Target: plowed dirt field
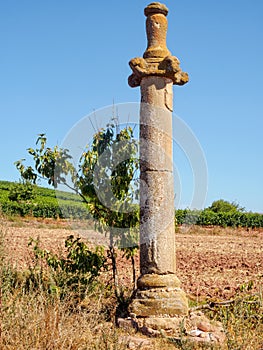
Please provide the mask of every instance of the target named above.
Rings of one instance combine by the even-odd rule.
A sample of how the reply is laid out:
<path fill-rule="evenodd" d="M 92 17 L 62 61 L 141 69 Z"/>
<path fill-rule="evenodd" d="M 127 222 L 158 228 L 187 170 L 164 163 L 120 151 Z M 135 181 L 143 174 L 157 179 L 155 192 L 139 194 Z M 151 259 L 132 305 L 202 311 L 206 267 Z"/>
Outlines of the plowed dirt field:
<path fill-rule="evenodd" d="M 253 281 L 254 289 L 263 288 L 263 230 L 222 229 L 217 227 L 204 228 L 196 227 L 181 227 L 176 234 L 177 256 L 177 274 L 182 283 L 182 287 L 190 297 L 201 299 L 211 298 L 225 300 L 231 298 L 241 286 Z M 72 225 L 65 221 L 26 219 L 7 220 L 1 219 L 0 228 L 4 238 L 4 249 L 6 257 L 10 262 L 20 268 L 24 268 L 30 263 L 32 248 L 28 247 L 30 237 L 35 239 L 39 237 L 41 247 L 55 251 L 63 250 L 63 244 L 67 236 L 76 232 L 72 230 Z M 130 264 L 124 259 L 119 258 L 118 262 L 120 270 L 120 281 L 126 285 L 131 284 L 132 272 Z M 87 238 L 91 239 L 100 234 L 94 232 Z M 139 260 L 136 256 L 137 275 L 139 273 Z M 76 230 L 78 234 L 85 235 L 84 230 Z"/>

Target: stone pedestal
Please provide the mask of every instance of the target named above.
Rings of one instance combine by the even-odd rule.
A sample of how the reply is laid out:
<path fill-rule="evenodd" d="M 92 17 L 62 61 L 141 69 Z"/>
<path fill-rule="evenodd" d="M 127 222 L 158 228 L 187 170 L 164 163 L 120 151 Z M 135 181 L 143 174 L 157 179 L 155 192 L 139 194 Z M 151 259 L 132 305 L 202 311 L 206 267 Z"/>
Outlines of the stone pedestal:
<path fill-rule="evenodd" d="M 170 53 L 166 46 L 167 17 L 168 11 L 165 5 L 158 3 L 152 3 L 145 9 L 148 46 L 142 58 L 135 58 L 130 61 L 130 66 L 133 72 L 128 81 L 131 87 L 141 87 L 140 134 L 140 270 L 141 274 L 137 284 L 137 293 L 130 307 L 130 312 L 138 317 L 168 317 L 188 314 L 188 303 L 185 294 L 180 287 L 180 282 L 176 276 L 175 228 L 174 223 L 174 195 L 172 149 L 172 123 L 173 101 L 173 84 L 182 85 L 188 81 L 188 75 L 180 70 L 179 60 Z"/>
<path fill-rule="evenodd" d="M 169 273 L 165 275 L 157 274 L 146 274 L 141 276 L 138 280 L 138 287 L 135 298 L 130 307 L 130 312 L 138 317 L 172 317 L 180 315 L 188 315 L 188 301 L 184 292 L 180 287 L 180 282 L 175 274 Z"/>

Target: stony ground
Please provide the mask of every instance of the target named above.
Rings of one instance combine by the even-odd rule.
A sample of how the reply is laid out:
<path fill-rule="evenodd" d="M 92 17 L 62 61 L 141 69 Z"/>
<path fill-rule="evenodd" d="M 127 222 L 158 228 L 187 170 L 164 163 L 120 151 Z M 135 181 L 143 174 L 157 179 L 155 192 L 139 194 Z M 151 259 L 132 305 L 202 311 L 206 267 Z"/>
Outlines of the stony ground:
<path fill-rule="evenodd" d="M 239 287 L 253 280 L 254 288 L 258 290 L 263 284 L 263 231 L 225 229 L 214 227 L 204 229 L 197 227 L 181 227 L 176 234 L 177 252 L 177 273 L 182 282 L 183 289 L 191 296 L 200 300 L 210 298 L 217 300 L 226 300 L 231 298 Z M 17 219 L 12 220 L 0 219 L 0 228 L 5 240 L 5 251 L 10 261 L 20 267 L 24 267 L 30 262 L 30 249 L 28 245 L 30 237 L 35 239 L 39 237 L 41 246 L 56 251 L 63 248 L 64 239 L 71 234 L 78 234 L 85 235 L 85 230 L 80 226 L 74 231 L 69 223 L 65 221 L 26 219 Z M 119 259 L 119 265 L 121 273 L 121 279 L 124 284 L 131 284 L 131 268 L 125 259 Z M 92 239 L 99 234 L 89 232 L 88 237 Z M 138 268 L 138 255 L 136 261 Z"/>

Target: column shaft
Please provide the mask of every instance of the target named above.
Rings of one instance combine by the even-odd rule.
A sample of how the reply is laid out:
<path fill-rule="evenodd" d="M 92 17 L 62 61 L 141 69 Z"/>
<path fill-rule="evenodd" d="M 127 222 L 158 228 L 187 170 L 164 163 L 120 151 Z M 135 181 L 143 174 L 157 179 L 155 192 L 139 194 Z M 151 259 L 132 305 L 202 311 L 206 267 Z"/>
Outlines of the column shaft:
<path fill-rule="evenodd" d="M 141 84 L 141 94 L 140 133 L 140 178 L 141 182 L 140 217 L 140 262 L 141 274 L 152 273 L 175 273 L 176 268 L 175 245 L 174 208 L 174 192 L 173 175 L 172 152 L 172 115 L 173 83 L 171 79 L 163 77 L 156 77 L 150 76 L 142 79 Z"/>

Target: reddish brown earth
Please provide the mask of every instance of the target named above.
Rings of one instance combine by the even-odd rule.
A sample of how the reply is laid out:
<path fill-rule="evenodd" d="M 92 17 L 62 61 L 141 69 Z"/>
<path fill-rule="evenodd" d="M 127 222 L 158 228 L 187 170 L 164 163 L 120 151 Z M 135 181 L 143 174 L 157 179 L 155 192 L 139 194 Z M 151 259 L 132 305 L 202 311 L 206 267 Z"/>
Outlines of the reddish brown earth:
<path fill-rule="evenodd" d="M 254 290 L 258 290 L 263 287 L 263 231 L 252 231 L 248 232 L 244 230 L 224 229 L 215 228 L 205 229 L 200 229 L 196 228 L 185 234 L 181 234 L 177 235 L 177 273 L 185 289 L 189 294 L 211 298 L 228 299 L 235 294 L 239 287 L 253 280 Z M 196 231 L 192 235 L 191 231 Z"/>
<path fill-rule="evenodd" d="M 263 287 L 263 231 L 226 229 L 214 227 L 208 228 L 191 227 L 189 228 L 180 228 L 176 234 L 177 250 L 177 274 L 181 281 L 183 289 L 187 292 L 190 297 L 201 299 L 206 298 L 220 299 L 224 300 L 232 297 L 241 286 L 253 281 L 255 291 Z M 18 219 L 11 221 L 0 219 L 0 227 L 4 237 L 4 243 L 5 254 L 10 262 L 21 268 L 29 264 L 32 248 L 28 247 L 29 238 L 40 238 L 41 246 L 54 251 L 63 250 L 63 244 L 67 236 L 75 233 L 66 221 L 26 219 Z M 124 259 L 119 259 L 120 275 L 121 282 L 127 285 L 131 283 L 131 265 Z M 138 269 L 138 256 L 136 256 L 136 264 Z M 85 232 L 78 229 L 77 233 Z"/>

